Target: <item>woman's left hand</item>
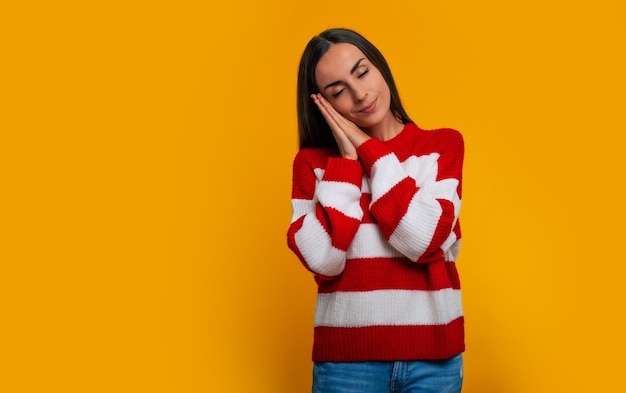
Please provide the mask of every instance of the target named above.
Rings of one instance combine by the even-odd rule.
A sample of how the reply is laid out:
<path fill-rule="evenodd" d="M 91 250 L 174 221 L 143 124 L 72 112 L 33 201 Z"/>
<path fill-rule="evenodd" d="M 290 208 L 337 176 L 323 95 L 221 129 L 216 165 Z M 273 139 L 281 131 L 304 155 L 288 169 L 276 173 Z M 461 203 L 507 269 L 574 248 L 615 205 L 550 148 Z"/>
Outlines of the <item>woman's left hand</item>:
<path fill-rule="evenodd" d="M 320 111 L 334 133 L 340 132 L 347 137 L 354 147 L 357 148 L 364 142 L 371 138 L 353 122 L 349 120 L 339 113 L 324 97 L 321 93 L 319 93 L 312 96 Z"/>

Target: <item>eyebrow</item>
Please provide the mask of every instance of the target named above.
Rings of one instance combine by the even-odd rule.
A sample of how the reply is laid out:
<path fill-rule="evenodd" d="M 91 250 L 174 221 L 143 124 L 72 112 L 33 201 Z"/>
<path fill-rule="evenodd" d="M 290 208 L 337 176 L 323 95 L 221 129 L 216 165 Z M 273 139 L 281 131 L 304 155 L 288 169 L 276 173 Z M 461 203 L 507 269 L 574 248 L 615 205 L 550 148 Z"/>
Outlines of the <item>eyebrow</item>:
<path fill-rule="evenodd" d="M 350 71 L 350 74 L 353 74 L 357 69 L 362 61 L 366 59 L 364 58 L 360 58 L 353 66 Z M 327 84 L 324 88 L 324 90 L 328 89 L 328 88 L 336 85 L 342 83 L 342 81 L 338 80 Z"/>

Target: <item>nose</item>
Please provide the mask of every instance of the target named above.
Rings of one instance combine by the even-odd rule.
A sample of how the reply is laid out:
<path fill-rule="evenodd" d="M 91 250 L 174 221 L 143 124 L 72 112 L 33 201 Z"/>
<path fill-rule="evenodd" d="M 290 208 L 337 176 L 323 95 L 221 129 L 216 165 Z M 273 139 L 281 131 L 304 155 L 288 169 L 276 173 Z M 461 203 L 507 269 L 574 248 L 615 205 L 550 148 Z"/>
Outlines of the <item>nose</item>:
<path fill-rule="evenodd" d="M 353 88 L 353 95 L 355 102 L 360 102 L 364 100 L 367 96 L 368 95 L 367 90 L 362 87 L 358 86 Z"/>

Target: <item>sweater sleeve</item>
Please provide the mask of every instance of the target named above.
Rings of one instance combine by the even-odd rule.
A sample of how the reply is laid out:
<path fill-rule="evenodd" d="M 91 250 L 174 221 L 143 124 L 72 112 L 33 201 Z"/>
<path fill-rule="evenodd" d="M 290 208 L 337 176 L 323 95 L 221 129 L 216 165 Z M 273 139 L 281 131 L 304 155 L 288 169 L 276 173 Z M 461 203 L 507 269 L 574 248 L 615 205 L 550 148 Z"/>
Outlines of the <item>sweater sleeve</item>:
<path fill-rule="evenodd" d="M 413 156 L 401 163 L 396 155 L 380 140 L 373 138 L 359 146 L 358 153 L 366 172 L 370 178 L 372 198 L 369 210 L 378 222 L 380 230 L 391 246 L 414 262 L 426 263 L 441 259 L 460 238 L 458 222 L 461 200 L 462 167 L 464 154 L 464 145 L 461 133 L 448 129 L 438 131 L 445 142 L 441 144 L 442 147 L 427 155 Z"/>
<path fill-rule="evenodd" d="M 307 268 L 319 277 L 328 278 L 340 275 L 345 266 L 347 250 L 357 231 L 363 215 L 360 203 L 363 169 L 359 161 L 340 158 L 330 157 L 315 165 L 315 150 L 301 150 L 295 157 L 293 167 L 292 204 L 292 219 L 287 235 L 289 246 Z"/>

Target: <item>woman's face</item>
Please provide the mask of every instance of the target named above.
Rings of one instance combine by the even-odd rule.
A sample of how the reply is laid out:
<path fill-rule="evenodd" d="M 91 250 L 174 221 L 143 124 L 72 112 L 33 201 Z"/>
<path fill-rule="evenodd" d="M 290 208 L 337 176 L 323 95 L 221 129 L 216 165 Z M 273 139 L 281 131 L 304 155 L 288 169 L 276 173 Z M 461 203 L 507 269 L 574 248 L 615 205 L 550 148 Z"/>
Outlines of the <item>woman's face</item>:
<path fill-rule="evenodd" d="M 379 124 L 389 116 L 393 117 L 390 107 L 390 90 L 380 71 L 370 62 L 360 49 L 350 43 L 336 43 L 322 56 L 317 65 L 315 72 L 315 76 L 318 89 L 337 111 L 345 117 L 364 129 L 372 128 Z"/>

